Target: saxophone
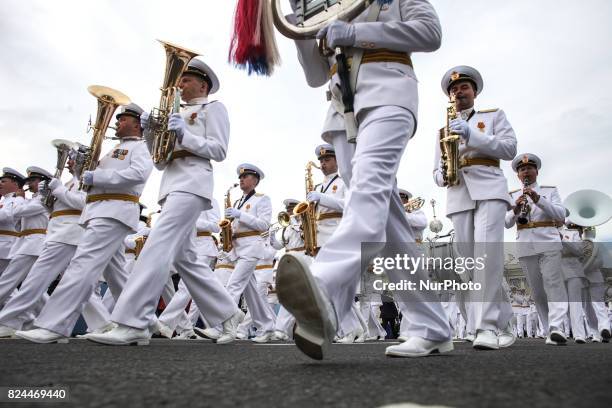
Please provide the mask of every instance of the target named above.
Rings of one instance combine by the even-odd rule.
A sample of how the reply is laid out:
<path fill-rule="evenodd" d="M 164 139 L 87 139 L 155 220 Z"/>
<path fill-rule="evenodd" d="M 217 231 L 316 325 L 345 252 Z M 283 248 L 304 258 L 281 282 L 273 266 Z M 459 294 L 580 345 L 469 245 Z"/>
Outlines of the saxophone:
<path fill-rule="evenodd" d="M 139 259 L 138 258 L 143 249 L 148 237 L 148 235 L 144 236 L 145 235 L 141 236 L 138 236 L 135 240 L 135 249 L 134 247 L 135 255 L 135 259 Z M 153 215 L 161 212 L 161 210 L 156 210 L 158 211 L 151 212 L 147 215 L 146 220 L 146 226 L 150 228 L 151 227 L 152 219 Z"/>
<path fill-rule="evenodd" d="M 414 211 L 418 210 L 424 205 L 425 201 L 424 199 L 420 197 L 415 197 L 417 198 L 412 198 L 407 201 L 403 206 L 406 212 L 411 213 Z"/>
<path fill-rule="evenodd" d="M 449 99 L 449 104 L 447 108 L 446 121 L 446 126 L 439 130 L 439 141 L 440 147 L 444 181 L 447 186 L 453 186 L 459 183 L 458 173 L 459 155 L 459 135 L 453 133 L 450 129 L 450 121 L 456 119 L 458 115 L 455 103 L 455 97 L 452 93 Z"/>
<path fill-rule="evenodd" d="M 232 238 L 232 228 L 231 224 L 233 219 L 228 218 L 224 218 L 218 224 L 221 230 L 220 234 L 220 238 L 222 243 L 222 250 L 225 252 L 229 252 L 233 249 Z M 238 183 L 234 183 L 226 192 L 224 202 L 224 208 L 227 209 L 232 207 L 230 195 L 231 190 L 239 185 Z"/>
<path fill-rule="evenodd" d="M 296 205 L 293 211 L 293 215 L 297 216 L 300 219 L 306 255 L 315 256 L 317 247 L 317 236 L 316 213 L 315 203 L 304 201 Z M 312 167 L 321 168 L 314 163 L 315 162 L 309 161 L 306 166 L 305 186 L 306 194 L 314 190 L 314 184 L 312 176 Z"/>

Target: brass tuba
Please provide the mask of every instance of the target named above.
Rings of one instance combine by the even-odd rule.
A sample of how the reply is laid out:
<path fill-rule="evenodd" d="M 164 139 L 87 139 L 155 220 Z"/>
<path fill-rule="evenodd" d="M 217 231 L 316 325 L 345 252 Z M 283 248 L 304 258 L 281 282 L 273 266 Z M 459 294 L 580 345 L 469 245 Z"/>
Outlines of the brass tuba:
<path fill-rule="evenodd" d="M 153 135 L 153 148 L 152 157 L 154 162 L 157 163 L 170 161 L 176 142 L 176 133 L 167 129 L 169 119 L 172 114 L 180 111 L 180 92 L 177 86 L 180 80 L 182 74 L 186 68 L 190 60 L 200 54 L 190 50 L 185 49 L 171 43 L 158 40 L 164 46 L 166 53 L 166 63 L 163 83 L 161 89 L 161 96 L 158 108 L 154 108 L 149 117 L 149 126 Z"/>
<path fill-rule="evenodd" d="M 459 183 L 458 173 L 459 155 L 459 135 L 452 133 L 450 129 L 450 121 L 456 119 L 458 116 L 455 103 L 455 98 L 453 94 L 451 94 L 448 104 L 446 118 L 446 126 L 439 130 L 439 140 L 444 180 L 447 186 L 453 186 Z"/>
<path fill-rule="evenodd" d="M 76 145 L 76 144 L 70 141 L 63 139 L 55 139 L 50 143 L 57 149 L 57 155 L 56 170 L 54 174 L 54 178 L 60 179 L 69 158 L 70 152 Z M 52 209 L 55 199 L 55 198 L 51 193 L 51 191 L 48 187 L 41 191 L 42 200 L 45 206 Z"/>
<path fill-rule="evenodd" d="M 93 134 L 89 148 L 85 151 L 82 167 L 82 173 L 80 177 L 80 190 L 89 191 L 90 186 L 84 186 L 82 177 L 85 171 L 92 171 L 97 167 L 103 141 L 108 127 L 114 113 L 118 106 L 129 104 L 131 102 L 129 97 L 118 91 L 108 87 L 97 85 L 90 85 L 87 90 L 98 100 L 98 109 L 95 124 L 91 127 L 93 130 Z"/>
<path fill-rule="evenodd" d="M 231 224 L 233 219 L 228 218 L 224 218 L 218 224 L 221 230 L 220 233 L 220 237 L 222 244 L 222 250 L 225 252 L 229 252 L 233 249 L 232 238 L 232 228 Z M 224 202 L 224 208 L 227 209 L 232 207 L 232 204 L 230 194 L 231 190 L 239 185 L 238 183 L 234 183 L 226 192 Z"/>
<path fill-rule="evenodd" d="M 346 21 L 352 20 L 366 9 L 372 1 L 364 0 L 320 0 L 316 1 L 310 0 L 297 1 L 295 13 L 297 23 L 293 24 L 286 19 L 281 8 L 281 0 L 271 0 L 271 5 L 274 23 L 278 31 L 285 36 L 291 39 L 298 40 L 315 38 L 317 32 L 331 21 L 335 19 Z"/>
<path fill-rule="evenodd" d="M 296 205 L 292 214 L 300 219 L 306 255 L 312 256 L 316 256 L 317 240 L 317 235 L 316 214 L 315 203 L 304 201 Z M 314 190 L 314 184 L 312 176 L 312 167 L 321 168 L 314 163 L 315 162 L 309 161 L 306 166 L 305 184 L 306 194 Z"/>

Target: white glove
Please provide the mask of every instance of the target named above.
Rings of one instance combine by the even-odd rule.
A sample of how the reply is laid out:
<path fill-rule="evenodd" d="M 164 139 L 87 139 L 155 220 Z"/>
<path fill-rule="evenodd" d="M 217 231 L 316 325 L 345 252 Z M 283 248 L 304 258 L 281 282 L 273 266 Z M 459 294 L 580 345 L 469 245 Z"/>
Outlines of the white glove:
<path fill-rule="evenodd" d="M 314 202 L 318 203 L 320 201 L 323 194 L 319 192 L 315 191 L 312 191 L 308 193 L 306 199 L 310 202 Z"/>
<path fill-rule="evenodd" d="M 457 118 L 451 121 L 449 125 L 452 132 L 460 135 L 462 139 L 466 142 L 468 142 L 470 137 L 470 128 L 468 123 L 466 120 Z"/>
<path fill-rule="evenodd" d="M 56 178 L 52 178 L 47 184 L 49 189 L 53 191 L 54 190 L 61 186 L 62 184 L 60 180 Z"/>
<path fill-rule="evenodd" d="M 230 207 L 225 210 L 225 216 L 226 218 L 230 218 L 239 219 L 241 215 L 241 211 L 237 209 L 233 208 Z"/>
<path fill-rule="evenodd" d="M 171 130 L 175 132 L 179 143 L 181 143 L 185 132 L 186 124 L 180 113 L 175 113 L 171 115 L 171 116 L 168 122 L 168 130 Z"/>
<path fill-rule="evenodd" d="M 339 46 L 353 46 L 355 42 L 355 26 L 339 20 L 335 20 L 325 27 L 320 30 L 317 34 L 317 39 L 326 38 L 328 48 L 333 49 Z"/>
<path fill-rule="evenodd" d="M 83 174 L 82 180 L 85 185 L 89 185 L 89 186 L 93 185 L 94 176 L 94 172 L 92 171 L 85 171 Z"/>
<path fill-rule="evenodd" d="M 147 130 L 149 127 L 149 122 L 150 114 L 147 112 L 142 112 L 140 116 L 140 125 L 143 130 Z"/>

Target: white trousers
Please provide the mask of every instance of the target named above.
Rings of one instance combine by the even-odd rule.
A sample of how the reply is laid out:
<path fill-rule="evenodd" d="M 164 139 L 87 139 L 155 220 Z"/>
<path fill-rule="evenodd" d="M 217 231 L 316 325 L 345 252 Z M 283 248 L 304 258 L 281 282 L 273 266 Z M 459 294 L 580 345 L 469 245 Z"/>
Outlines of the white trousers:
<path fill-rule="evenodd" d="M 111 291 L 115 297 L 119 296 L 127 279 L 127 275 L 124 270 L 125 259 L 121 251 L 123 240 L 130 230 L 125 224 L 110 218 L 95 218 L 88 222 L 80 243 L 61 280 L 34 323 L 37 326 L 69 337 L 85 305 L 90 299 L 100 276 L 104 275 Z"/>
<path fill-rule="evenodd" d="M 464 211 L 450 215 L 455 231 L 456 248 L 462 258 L 485 259 L 485 267 L 481 269 L 473 268 L 472 277 L 473 282 L 481 284 L 481 290 L 468 293 L 469 302 L 473 302 L 468 310 L 468 330 L 473 326 L 474 331 L 483 330 L 502 330 L 506 328 L 512 316 L 511 306 L 502 287 L 502 283 L 504 268 L 504 219 L 508 204 L 500 200 L 485 200 L 476 202 L 476 209 Z"/>
<path fill-rule="evenodd" d="M 258 259 L 240 258 L 236 262 L 234 268 L 227 284 L 227 290 L 231 296 L 235 304 L 238 304 L 241 294 L 243 294 L 254 325 L 258 328 L 258 333 L 263 333 L 273 331 L 275 324 L 275 316 L 271 306 L 267 301 L 267 288 L 259 285 L 254 272 Z"/>
<path fill-rule="evenodd" d="M 4 271 L 9 264 L 10 263 L 10 259 L 0 259 L 0 277 L 1 277 Z"/>
<path fill-rule="evenodd" d="M 606 284 L 602 282 L 603 283 L 591 283 L 587 290 L 587 296 L 585 296 L 587 300 L 585 309 L 587 318 L 591 331 L 595 332 L 598 336 L 601 331 L 605 329 L 610 330 L 610 323 L 608 317 L 608 312 L 605 303 L 605 298 Z"/>
<path fill-rule="evenodd" d="M 536 309 L 543 326 L 542 328 L 546 334 L 550 331 L 555 330 L 560 330 L 563 325 L 563 321 L 568 311 L 568 299 L 563 280 L 561 265 L 561 253 L 558 251 L 549 251 L 537 255 L 522 257 L 519 258 L 519 262 L 526 276 L 528 283 L 532 290 L 532 297 L 535 303 Z"/>
<path fill-rule="evenodd" d="M 17 287 L 27 276 L 38 257 L 30 255 L 16 255 L 10 262 L 0 277 L 0 307 L 5 303 Z"/>
<path fill-rule="evenodd" d="M 587 339 L 587 335 L 584 324 L 584 313 L 583 304 L 581 300 L 582 292 L 584 285 L 583 278 L 571 278 L 564 281 L 567 289 L 569 302 L 568 301 L 569 311 L 569 315 L 571 323 L 572 333 L 574 338 L 579 337 L 583 339 Z"/>
<path fill-rule="evenodd" d="M 149 326 L 155 317 L 156 305 L 166 283 L 171 269 L 177 271 L 206 320 L 207 326 L 212 327 L 223 322 L 233 315 L 238 309 L 227 292 L 215 277 L 209 265 L 199 262 L 196 241 L 196 221 L 201 212 L 210 207 L 210 201 L 190 193 L 174 192 L 168 195 L 156 224 L 151 231 L 140 255 L 135 264 L 122 295 L 117 301 L 111 317 L 113 321 L 127 326 L 143 329 Z"/>
<path fill-rule="evenodd" d="M 345 157 L 339 159 L 339 155 L 351 154 L 351 148 L 340 133 L 332 138 L 343 179 L 349 180 L 343 216 L 338 227 L 327 243 L 321 249 L 311 267 L 312 273 L 333 305 L 339 322 L 350 312 L 361 275 L 362 255 L 361 242 L 375 243 L 368 254 L 364 254 L 364 263 L 368 264 L 385 246 L 385 242 L 400 244 L 407 241 L 410 230 L 396 185 L 396 176 L 402 155 L 415 126 L 414 116 L 408 110 L 395 106 L 383 106 L 370 109 L 359 115 L 358 141 L 349 167 Z M 441 305 L 423 292 L 410 291 L 403 294 L 404 300 L 411 303 L 407 309 L 410 335 L 434 341 L 450 340 L 449 325 Z M 405 271 L 389 271 L 389 280 L 398 281 L 406 278 Z M 428 280 L 427 273 L 420 269 L 412 279 Z M 416 251 L 403 244 L 402 252 L 409 253 Z"/>
<path fill-rule="evenodd" d="M 182 278 L 178 285 L 178 289 L 162 313 L 159 317 L 159 321 L 179 333 L 185 330 L 192 329 L 199 316 L 199 310 L 195 302 L 191 302 L 188 315 L 185 310 L 192 298 Z M 211 267 L 216 258 L 200 255 L 200 262 L 205 263 Z M 195 321 L 191 320 L 195 317 Z"/>
<path fill-rule="evenodd" d="M 286 334 L 291 338 L 293 337 L 293 328 L 295 324 L 295 317 L 291 314 L 281 305 L 276 317 L 275 330 L 280 331 Z"/>
<path fill-rule="evenodd" d="M 360 303 L 361 313 L 365 320 L 366 321 L 368 337 L 372 337 L 376 336 L 384 338 L 386 337 L 386 331 L 382 327 L 378 315 L 375 310 L 381 304 L 377 303 L 368 301 L 364 301 Z"/>

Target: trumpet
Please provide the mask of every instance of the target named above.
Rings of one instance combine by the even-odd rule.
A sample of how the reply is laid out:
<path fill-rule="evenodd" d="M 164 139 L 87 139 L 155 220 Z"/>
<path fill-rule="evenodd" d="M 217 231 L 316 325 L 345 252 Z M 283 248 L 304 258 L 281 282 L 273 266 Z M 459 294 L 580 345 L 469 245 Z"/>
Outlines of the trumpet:
<path fill-rule="evenodd" d="M 291 221 L 291 218 L 295 217 L 295 215 L 290 215 L 287 211 L 282 211 L 278 213 L 278 214 L 276 223 L 272 224 L 268 230 L 259 235 L 263 238 L 268 238 L 272 234 L 273 234 L 277 231 L 290 225 Z"/>
<path fill-rule="evenodd" d="M 416 198 L 409 199 L 407 203 L 403 204 L 404 209 L 409 213 L 418 210 L 424 205 L 425 201 L 424 199 L 420 197 L 416 197 Z"/>

